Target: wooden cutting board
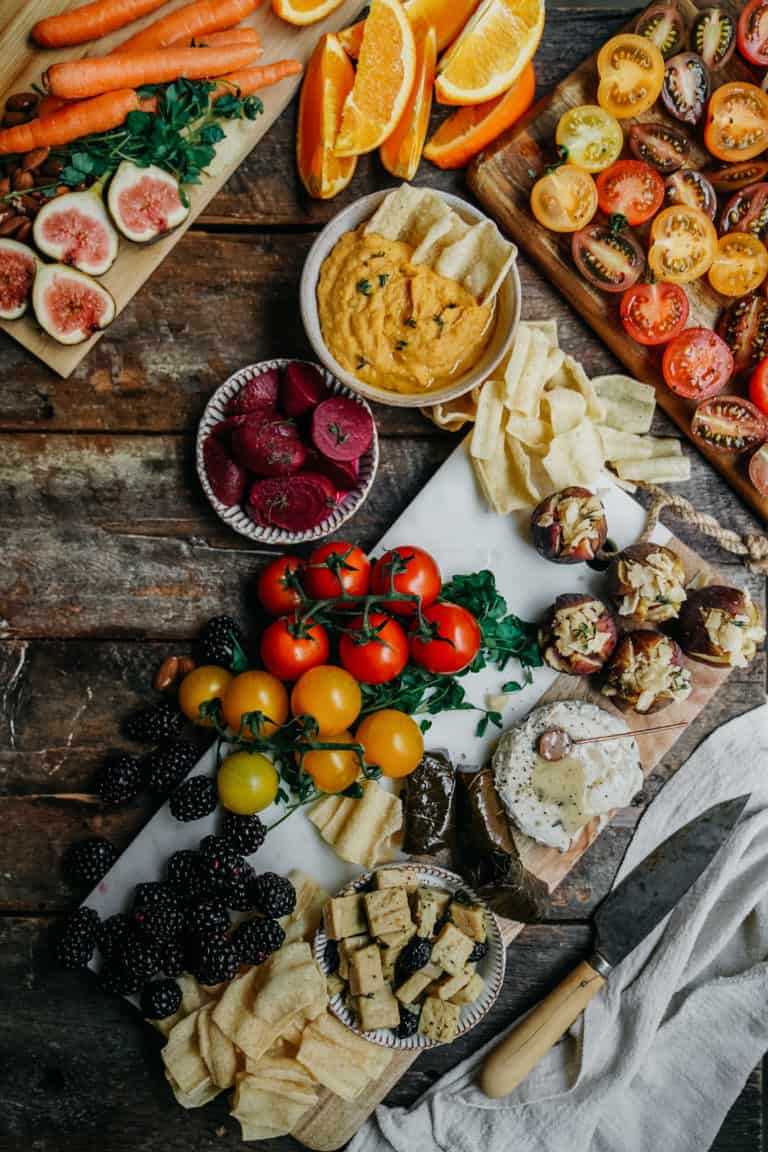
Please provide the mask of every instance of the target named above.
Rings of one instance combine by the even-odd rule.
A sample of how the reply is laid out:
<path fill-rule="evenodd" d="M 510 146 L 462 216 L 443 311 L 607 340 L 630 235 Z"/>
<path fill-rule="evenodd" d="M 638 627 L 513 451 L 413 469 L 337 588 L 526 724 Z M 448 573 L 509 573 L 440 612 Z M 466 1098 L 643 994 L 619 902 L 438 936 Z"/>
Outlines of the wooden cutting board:
<path fill-rule="evenodd" d="M 356 1101 L 348 1103 L 323 1089 L 317 1105 L 302 1120 L 291 1134 L 315 1152 L 330 1152 L 341 1147 L 353 1136 L 375 1108 L 393 1088 L 418 1057 L 418 1052 L 396 1053 L 383 1076 Z M 539 844 L 520 833 L 513 833 L 522 860 L 528 870 L 545 881 L 552 892 L 599 835 L 605 825 L 596 820 L 585 828 L 577 843 L 566 854 Z M 692 662 L 693 690 L 688 700 L 664 710 L 659 722 L 693 721 L 706 706 L 729 675 L 730 671 Z M 578 699 L 593 702 L 604 709 L 613 710 L 606 698 L 597 693 L 583 679 L 561 675 L 538 701 L 543 704 L 564 699 Z M 655 733 L 639 741 L 645 777 L 654 770 L 679 737 L 679 731 Z M 716 571 L 695 553 L 673 537 L 668 544 L 684 561 L 688 581 L 701 573 L 709 583 L 718 579 Z M 502 919 L 502 935 L 508 947 L 525 926 L 520 923 Z M 630 713 L 620 715 L 631 730 L 649 727 L 649 718 Z"/>
<path fill-rule="evenodd" d="M 135 245 L 121 238 L 119 256 L 110 270 L 100 279 L 115 298 L 119 313 L 254 147 L 291 100 L 301 82 L 301 76 L 285 80 L 260 93 L 265 112 L 254 122 L 236 122 L 226 126 L 226 139 L 217 145 L 216 159 L 201 184 L 187 188 L 192 210 L 184 224 L 165 238 L 151 245 Z M 181 6 L 188 0 L 174 0 L 161 10 L 93 44 L 61 50 L 43 50 L 33 44 L 28 32 L 39 19 L 81 4 L 80 0 L 29 0 L 20 6 L 17 0 L 0 0 L 0 33 L 3 42 L 0 57 L 0 107 L 10 94 L 40 83 L 42 72 L 54 61 L 103 54 L 162 14 Z M 326 21 L 303 28 L 295 28 L 274 16 L 269 0 L 264 0 L 260 8 L 242 23 L 258 29 L 264 51 L 259 62 L 267 63 L 284 58 L 297 58 L 305 64 L 322 33 L 343 28 L 357 16 L 362 0 L 346 0 Z M 17 321 L 0 322 L 0 327 L 63 377 L 69 376 L 100 336 L 74 346 L 63 346 L 42 332 L 30 314 Z M 187 305 L 180 299 L 177 306 L 182 311 Z"/>
<path fill-rule="evenodd" d="M 570 235 L 556 234 L 538 225 L 529 208 L 530 189 L 536 178 L 555 157 L 554 137 L 558 120 L 569 107 L 596 103 L 597 79 L 594 54 L 533 107 L 524 119 L 477 159 L 468 173 L 469 185 L 480 202 L 556 286 L 633 376 L 656 386 L 658 404 L 688 436 L 694 404 L 670 393 L 661 376 L 661 350 L 640 346 L 627 336 L 618 317 L 618 295 L 604 293 L 588 284 L 576 270 L 570 254 Z M 696 446 L 763 520 L 768 522 L 768 498 L 760 496 L 748 479 L 745 458 L 726 456 Z M 705 277 L 686 288 L 690 304 L 689 326 L 713 327 L 726 300 L 713 291 Z M 716 74 L 718 83 L 739 79 L 760 84 L 763 76 L 750 68 L 736 52 L 726 68 Z M 693 143 L 687 167 L 706 167 L 707 157 L 698 132 L 687 130 Z M 665 113 L 660 103 L 638 120 L 662 121 L 680 129 L 684 127 Z M 689 26 L 698 9 L 690 0 L 678 0 L 678 6 Z M 736 18 L 741 6 L 725 0 L 722 6 Z M 625 30 L 633 29 L 637 16 Z M 635 121 L 624 121 L 626 128 Z"/>

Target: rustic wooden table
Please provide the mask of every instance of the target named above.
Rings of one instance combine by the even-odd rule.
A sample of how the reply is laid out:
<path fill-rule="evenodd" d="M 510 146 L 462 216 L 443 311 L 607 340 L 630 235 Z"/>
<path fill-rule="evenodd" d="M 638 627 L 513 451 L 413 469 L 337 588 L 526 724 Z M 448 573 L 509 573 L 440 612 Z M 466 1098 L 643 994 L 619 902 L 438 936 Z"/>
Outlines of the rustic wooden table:
<path fill-rule="evenodd" d="M 248 619 L 255 573 L 266 554 L 223 528 L 208 508 L 194 474 L 193 435 L 207 396 L 235 367 L 267 357 L 307 352 L 296 299 L 301 264 L 317 228 L 344 203 L 389 182 L 376 160 L 363 160 L 346 195 L 331 204 L 310 203 L 296 179 L 293 162 L 295 106 L 290 108 L 72 377 L 61 381 L 5 337 L 0 346 L 0 744 L 0 940 L 0 1147 L 6 1152 L 222 1150 L 241 1146 L 223 1101 L 189 1114 L 173 1105 L 160 1071 L 157 1041 L 127 1004 L 104 997 L 86 977 L 58 973 L 49 959 L 51 930 L 73 899 L 60 877 L 60 852 L 70 840 L 88 833 L 106 833 L 122 848 L 148 817 L 143 806 L 106 814 L 88 797 L 89 779 L 106 750 L 119 744 L 119 718 L 149 695 L 150 678 L 162 654 L 185 651 L 203 620 L 224 610 Z M 607 890 L 642 808 L 703 737 L 719 724 L 765 700 L 765 655 L 735 674 L 715 703 L 682 738 L 636 807 L 616 819 L 557 892 L 550 921 L 526 930 L 510 949 L 505 990 L 494 1012 L 465 1041 L 421 1058 L 390 1098 L 404 1105 L 546 991 L 585 952 L 590 934 L 588 915 Z M 457 442 L 413 412 L 379 408 L 382 464 L 376 486 L 352 529 L 363 545 L 371 545 L 418 491 Z M 617 7 L 580 8 L 563 0 L 551 10 L 536 65 L 541 91 L 555 82 L 627 18 Z M 526 262 L 521 261 L 525 318 L 558 317 L 562 344 L 596 374 L 616 367 L 605 349 Z M 761 1069 L 756 1069 L 717 1137 L 717 1152 L 757 1152 L 765 1147 Z M 763 530 L 699 456 L 692 455 L 693 474 L 684 494 L 738 530 Z M 680 530 L 680 535 L 765 603 L 765 584 L 731 563 L 726 555 Z M 424 163 L 417 180 L 461 192 L 463 175 L 442 173 Z M 275 1151 L 298 1147 L 287 1138 L 270 1144 Z M 661 417 L 658 431 L 672 432 Z"/>

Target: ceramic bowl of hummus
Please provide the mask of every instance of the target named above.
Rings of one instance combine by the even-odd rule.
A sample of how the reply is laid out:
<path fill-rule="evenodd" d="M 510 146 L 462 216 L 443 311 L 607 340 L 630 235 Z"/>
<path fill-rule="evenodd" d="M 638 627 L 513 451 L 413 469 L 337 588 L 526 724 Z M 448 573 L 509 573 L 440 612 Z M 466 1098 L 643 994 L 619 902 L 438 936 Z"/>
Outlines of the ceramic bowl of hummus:
<path fill-rule="evenodd" d="M 477 207 L 454 195 L 405 185 L 396 191 L 404 206 L 391 190 L 372 193 L 346 207 L 326 225 L 309 251 L 302 274 L 300 298 L 303 323 L 313 349 L 326 368 L 351 389 L 371 400 L 395 406 L 422 407 L 453 400 L 488 379 L 511 346 L 520 316 L 520 284 L 513 246 L 501 236 L 495 224 Z"/>

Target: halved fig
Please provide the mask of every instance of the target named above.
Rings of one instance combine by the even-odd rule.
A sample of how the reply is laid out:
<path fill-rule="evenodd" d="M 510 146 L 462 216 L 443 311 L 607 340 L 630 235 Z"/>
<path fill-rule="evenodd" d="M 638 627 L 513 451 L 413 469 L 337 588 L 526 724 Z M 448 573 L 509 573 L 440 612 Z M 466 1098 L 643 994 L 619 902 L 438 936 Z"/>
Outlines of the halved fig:
<path fill-rule="evenodd" d="M 37 321 L 50 336 L 61 343 L 69 345 L 84 341 L 94 333 L 107 327 L 112 321 L 116 311 L 114 299 L 106 289 L 88 275 L 62 264 L 40 264 L 35 278 L 32 294 L 32 304 Z"/>
<path fill-rule="evenodd" d="M 101 275 L 109 269 L 117 256 L 119 239 L 101 199 L 92 191 L 68 193 L 50 200 L 42 206 L 34 220 L 33 237 L 36 245 L 43 254 L 89 275 Z"/>
<path fill-rule="evenodd" d="M 26 245 L 9 238 L 0 238 L 0 319 L 8 320 L 17 319 L 24 314 L 27 308 L 38 264 L 38 260 L 34 252 Z"/>
<path fill-rule="evenodd" d="M 155 240 L 176 228 L 187 218 L 190 208 L 182 202 L 179 183 L 173 175 L 154 165 L 141 168 L 129 161 L 122 161 L 110 183 L 107 196 L 109 210 L 116 227 L 125 238 L 137 243 L 147 243 Z"/>

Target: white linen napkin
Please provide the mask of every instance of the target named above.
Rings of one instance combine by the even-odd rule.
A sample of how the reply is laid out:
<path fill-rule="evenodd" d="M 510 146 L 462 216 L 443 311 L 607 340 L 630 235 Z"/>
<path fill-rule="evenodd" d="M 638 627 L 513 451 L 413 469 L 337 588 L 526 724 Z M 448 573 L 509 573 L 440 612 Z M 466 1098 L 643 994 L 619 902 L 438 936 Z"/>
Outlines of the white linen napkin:
<path fill-rule="evenodd" d="M 708 738 L 665 786 L 644 814 L 616 877 L 617 882 L 672 832 L 716 803 L 750 792 L 752 797 L 729 841 L 675 910 L 609 977 L 608 983 L 567 1036 L 510 1096 L 498 1101 L 486 1098 L 474 1084 L 480 1062 L 499 1038 L 436 1083 L 411 1109 L 380 1107 L 347 1148 L 349 1152 L 664 1152 L 701 1152 L 710 1147 L 728 1111 L 768 1046 L 768 708 L 768 704 L 724 725 Z"/>

